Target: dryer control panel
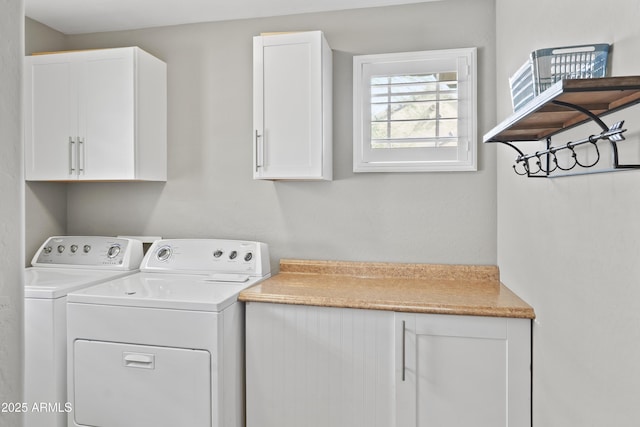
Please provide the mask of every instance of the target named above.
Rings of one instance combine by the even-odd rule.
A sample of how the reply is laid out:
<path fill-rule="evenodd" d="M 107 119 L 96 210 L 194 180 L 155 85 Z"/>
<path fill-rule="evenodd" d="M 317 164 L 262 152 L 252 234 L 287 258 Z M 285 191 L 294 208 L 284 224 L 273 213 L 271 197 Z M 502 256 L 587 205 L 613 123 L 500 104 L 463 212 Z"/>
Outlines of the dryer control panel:
<path fill-rule="evenodd" d="M 138 269 L 143 256 L 142 242 L 134 239 L 99 236 L 54 236 L 47 239 L 36 253 L 32 261 L 32 266 L 47 267 L 82 268 L 129 270 Z"/>
<path fill-rule="evenodd" d="M 211 239 L 166 239 L 155 241 L 148 251 L 141 265 L 141 271 L 152 272 L 201 274 L 236 274 L 257 277 L 262 277 L 270 274 L 270 267 L 268 247 L 265 243 L 250 241 Z"/>

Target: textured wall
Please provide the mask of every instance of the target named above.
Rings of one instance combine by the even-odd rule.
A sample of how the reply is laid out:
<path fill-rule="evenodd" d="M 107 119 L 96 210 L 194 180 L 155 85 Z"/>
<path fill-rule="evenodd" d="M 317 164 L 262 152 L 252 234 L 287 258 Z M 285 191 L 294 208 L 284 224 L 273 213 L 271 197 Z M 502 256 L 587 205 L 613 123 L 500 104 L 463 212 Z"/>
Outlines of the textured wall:
<path fill-rule="evenodd" d="M 24 6 L 22 0 L 0 0 L 0 198 L 0 261 L 0 403 L 21 402 L 21 337 L 23 262 L 24 235 L 23 231 L 24 215 L 23 199 L 22 150 L 21 76 L 22 70 Z M 0 413 L 0 427 L 19 427 L 19 413 L 9 411 Z"/>

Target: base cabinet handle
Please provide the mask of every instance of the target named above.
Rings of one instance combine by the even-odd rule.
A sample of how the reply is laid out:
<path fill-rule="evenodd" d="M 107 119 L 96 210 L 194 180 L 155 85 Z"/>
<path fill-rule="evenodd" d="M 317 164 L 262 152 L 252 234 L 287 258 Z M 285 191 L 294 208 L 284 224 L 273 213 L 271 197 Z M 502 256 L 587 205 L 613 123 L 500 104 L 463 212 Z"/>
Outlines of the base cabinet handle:
<path fill-rule="evenodd" d="M 406 366 L 406 321 L 403 320 L 402 323 L 402 377 L 402 381 L 404 382 L 406 378 L 405 376 Z"/>

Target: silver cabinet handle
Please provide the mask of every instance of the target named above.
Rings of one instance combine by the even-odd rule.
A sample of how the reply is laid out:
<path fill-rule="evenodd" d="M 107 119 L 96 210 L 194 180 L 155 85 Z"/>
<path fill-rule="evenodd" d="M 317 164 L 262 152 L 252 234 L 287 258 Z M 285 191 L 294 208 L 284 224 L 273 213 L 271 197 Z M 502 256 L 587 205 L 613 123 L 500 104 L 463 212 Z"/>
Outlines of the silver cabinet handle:
<path fill-rule="evenodd" d="M 405 381 L 406 361 L 406 323 L 403 319 L 402 324 L 402 379 L 403 383 Z"/>
<path fill-rule="evenodd" d="M 262 164 L 259 160 L 259 138 L 263 136 L 259 134 L 257 128 L 255 131 L 255 171 L 257 172 L 260 166 L 261 168 Z"/>
<path fill-rule="evenodd" d="M 78 137 L 78 173 L 83 173 L 84 175 L 85 169 L 85 159 L 86 155 L 85 153 L 86 151 L 84 138 L 82 138 Z M 82 151 L 82 156 L 80 156 L 80 148 Z"/>
<path fill-rule="evenodd" d="M 74 147 L 75 142 L 72 137 L 69 137 L 69 152 L 68 150 L 69 156 L 69 175 L 73 175 L 75 170 L 74 165 L 73 157 Z"/>

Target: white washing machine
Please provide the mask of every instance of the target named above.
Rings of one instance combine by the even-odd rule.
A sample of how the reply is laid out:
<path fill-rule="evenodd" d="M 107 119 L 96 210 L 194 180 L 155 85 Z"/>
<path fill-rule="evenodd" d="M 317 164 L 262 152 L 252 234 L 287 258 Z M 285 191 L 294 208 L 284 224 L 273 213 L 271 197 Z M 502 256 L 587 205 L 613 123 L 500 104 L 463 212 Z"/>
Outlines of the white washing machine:
<path fill-rule="evenodd" d="M 213 239 L 169 239 L 155 242 L 144 257 L 139 273 L 71 293 L 68 298 L 68 398 L 73 407 L 68 426 L 119 427 L 240 427 L 244 425 L 244 304 L 236 300 L 240 291 L 270 276 L 268 247 L 264 243 Z"/>
<path fill-rule="evenodd" d="M 142 243 L 136 240 L 97 236 L 55 236 L 47 239 L 36 253 L 29 268 L 25 270 L 24 307 L 24 379 L 25 427 L 63 427 L 67 425 L 67 412 L 71 409 L 67 402 L 66 377 L 67 362 L 66 357 L 66 300 L 69 292 L 137 272 L 143 256 Z"/>

